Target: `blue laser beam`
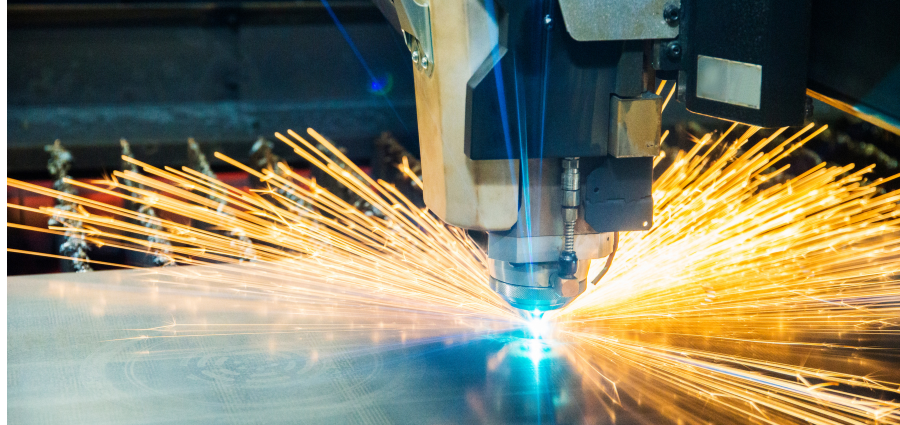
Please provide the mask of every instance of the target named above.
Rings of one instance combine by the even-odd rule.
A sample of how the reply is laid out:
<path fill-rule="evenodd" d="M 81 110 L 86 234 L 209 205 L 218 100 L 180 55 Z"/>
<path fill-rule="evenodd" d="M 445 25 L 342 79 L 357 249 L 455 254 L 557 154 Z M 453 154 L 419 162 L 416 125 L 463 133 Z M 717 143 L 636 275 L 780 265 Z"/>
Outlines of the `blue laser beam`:
<path fill-rule="evenodd" d="M 320 0 L 339 31 L 349 46 L 368 76 L 370 81 L 369 87 L 372 92 L 383 97 L 385 101 L 403 127 L 405 131 L 408 131 L 408 127 L 400 116 L 394 105 L 387 96 L 387 92 L 386 88 L 390 79 L 384 80 L 377 78 L 375 74 L 364 58 L 344 26 L 340 21 L 327 0 Z"/>

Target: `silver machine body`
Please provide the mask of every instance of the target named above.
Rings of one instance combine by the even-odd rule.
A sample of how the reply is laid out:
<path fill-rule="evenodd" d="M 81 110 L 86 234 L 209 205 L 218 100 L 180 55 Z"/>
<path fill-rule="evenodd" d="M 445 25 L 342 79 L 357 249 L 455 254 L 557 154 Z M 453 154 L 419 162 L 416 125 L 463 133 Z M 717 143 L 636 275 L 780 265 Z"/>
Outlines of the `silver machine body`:
<path fill-rule="evenodd" d="M 649 231 L 653 225 L 653 158 L 660 153 L 661 110 L 665 98 L 655 93 L 660 80 L 678 81 L 675 99 L 694 112 L 766 127 L 795 125 L 803 121 L 809 3 L 772 0 L 733 0 L 726 8 L 712 0 L 544 0 L 525 2 L 514 0 L 376 0 L 383 13 L 403 35 L 414 71 L 425 202 L 431 211 L 451 225 L 488 232 L 489 286 L 513 306 L 533 313 L 562 308 L 586 290 L 591 261 L 613 255 L 616 231 Z M 771 46 L 765 52 L 752 46 Z"/>
<path fill-rule="evenodd" d="M 401 30 L 414 64 L 425 204 L 445 222 L 463 228 L 488 232 L 487 250 L 490 287 L 513 306 L 530 313 L 562 308 L 586 290 L 591 261 L 611 255 L 615 230 L 647 230 L 653 218 L 649 189 L 652 171 L 647 165 L 659 151 L 660 99 L 652 93 L 654 82 L 644 64 L 644 45 L 639 41 L 626 45 L 626 40 L 676 37 L 678 29 L 665 22 L 660 1 L 642 1 L 645 9 L 659 3 L 659 16 L 641 16 L 640 8 L 622 1 L 635 18 L 618 24 L 620 16 L 601 24 L 614 32 L 594 32 L 581 16 L 578 8 L 596 8 L 595 2 L 551 1 L 529 6 L 519 2 L 468 0 L 398 0 L 378 3 L 387 17 Z M 588 203 L 583 193 L 588 182 L 596 180 L 594 191 L 604 195 L 607 187 L 617 186 L 617 174 L 595 160 L 611 158 L 610 152 L 623 158 L 642 158 L 641 166 L 623 176 L 648 183 L 635 192 L 623 185 L 623 191 L 645 193 Z M 584 65 L 577 63 L 580 49 L 578 38 L 586 38 L 589 56 L 603 40 L 614 44 L 599 46 L 610 63 Z M 590 223 L 592 205 L 606 206 L 592 216 L 633 217 L 630 224 Z M 556 95 L 539 99 L 535 78 L 543 78 Z M 541 112 L 560 129 L 528 127 Z M 616 203 L 632 205 L 640 201 L 640 213 L 614 210 Z M 566 110 L 576 111 L 574 120 L 550 116 Z M 590 88 L 568 83 L 570 78 L 588 79 Z M 525 63 L 531 64 L 526 77 L 515 74 Z M 569 137 L 566 128 L 580 128 L 580 133 Z M 562 61 L 552 58 L 560 54 L 575 55 Z M 535 49 L 535 43 L 547 46 L 545 53 Z M 520 79 L 530 86 L 518 86 Z"/>

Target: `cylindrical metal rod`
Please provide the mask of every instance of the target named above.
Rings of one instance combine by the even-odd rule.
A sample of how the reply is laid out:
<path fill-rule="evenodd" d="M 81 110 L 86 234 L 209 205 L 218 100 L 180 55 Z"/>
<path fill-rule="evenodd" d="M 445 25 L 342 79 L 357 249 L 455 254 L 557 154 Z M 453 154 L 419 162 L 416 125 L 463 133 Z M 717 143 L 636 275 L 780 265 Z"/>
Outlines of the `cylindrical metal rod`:
<path fill-rule="evenodd" d="M 574 241 L 575 233 L 575 225 L 577 220 L 578 208 L 580 205 L 580 186 L 579 159 L 576 157 L 562 159 L 561 188 L 563 192 L 562 202 L 564 229 L 564 248 L 560 255 L 559 264 L 559 275 L 566 277 L 574 276 L 577 266 L 577 257 L 575 253 Z"/>

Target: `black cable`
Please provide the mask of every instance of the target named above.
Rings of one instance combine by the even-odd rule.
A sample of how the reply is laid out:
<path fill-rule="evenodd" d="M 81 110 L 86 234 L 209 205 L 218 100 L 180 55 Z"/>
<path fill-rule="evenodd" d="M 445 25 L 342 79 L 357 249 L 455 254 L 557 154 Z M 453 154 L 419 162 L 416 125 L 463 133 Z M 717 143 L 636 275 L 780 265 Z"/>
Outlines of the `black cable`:
<path fill-rule="evenodd" d="M 614 239 L 613 249 L 611 253 L 607 258 L 606 263 L 604 267 L 597 276 L 592 282 L 592 285 L 596 285 L 608 271 L 610 268 L 617 250 L 619 241 L 619 232 L 615 232 Z"/>

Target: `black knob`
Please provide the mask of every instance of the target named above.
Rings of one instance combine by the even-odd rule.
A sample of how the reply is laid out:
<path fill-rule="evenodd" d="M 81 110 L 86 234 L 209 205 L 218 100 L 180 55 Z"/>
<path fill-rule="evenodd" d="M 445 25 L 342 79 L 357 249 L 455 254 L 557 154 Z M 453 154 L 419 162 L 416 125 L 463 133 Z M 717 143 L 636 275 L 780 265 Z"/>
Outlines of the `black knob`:
<path fill-rule="evenodd" d="M 565 278 L 574 278 L 575 274 L 577 270 L 577 257 L 575 252 L 568 251 L 564 251 L 560 253 L 559 262 L 559 268 L 558 273 L 560 277 Z"/>

